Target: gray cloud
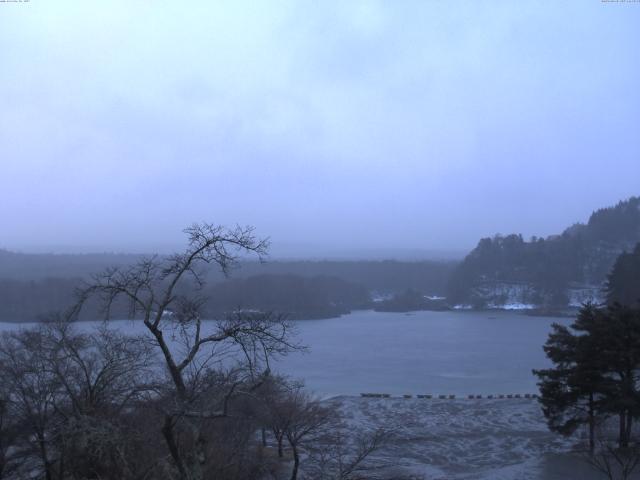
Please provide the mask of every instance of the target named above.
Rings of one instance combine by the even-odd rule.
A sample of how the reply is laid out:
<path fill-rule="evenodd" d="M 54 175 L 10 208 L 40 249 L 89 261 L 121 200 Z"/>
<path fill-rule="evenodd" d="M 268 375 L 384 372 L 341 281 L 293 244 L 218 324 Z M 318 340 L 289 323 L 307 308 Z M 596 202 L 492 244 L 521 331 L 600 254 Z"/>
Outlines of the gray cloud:
<path fill-rule="evenodd" d="M 175 244 L 181 240 L 180 228 L 196 220 L 255 224 L 284 253 L 294 245 L 312 256 L 342 249 L 467 249 L 480 237 L 503 231 L 547 236 L 595 209 L 639 192 L 640 146 L 637 131 L 640 109 L 639 6 L 590 2 L 332 2 L 48 2 L 33 0 L 28 3 L 0 5 L 0 196 L 0 247 L 27 248 L 66 245 L 122 249 Z"/>

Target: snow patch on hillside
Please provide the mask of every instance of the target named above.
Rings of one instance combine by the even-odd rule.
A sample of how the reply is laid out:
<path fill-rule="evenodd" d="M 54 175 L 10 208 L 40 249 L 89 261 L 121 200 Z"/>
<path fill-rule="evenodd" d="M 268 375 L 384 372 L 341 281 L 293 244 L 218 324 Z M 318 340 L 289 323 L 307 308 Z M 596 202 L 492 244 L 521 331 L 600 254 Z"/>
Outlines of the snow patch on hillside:
<path fill-rule="evenodd" d="M 569 301 L 569 306 L 579 308 L 585 303 L 589 302 L 592 303 L 603 303 L 605 299 L 603 293 L 603 288 L 599 286 L 584 286 L 582 287 L 576 287 L 568 289 L 567 294 Z"/>

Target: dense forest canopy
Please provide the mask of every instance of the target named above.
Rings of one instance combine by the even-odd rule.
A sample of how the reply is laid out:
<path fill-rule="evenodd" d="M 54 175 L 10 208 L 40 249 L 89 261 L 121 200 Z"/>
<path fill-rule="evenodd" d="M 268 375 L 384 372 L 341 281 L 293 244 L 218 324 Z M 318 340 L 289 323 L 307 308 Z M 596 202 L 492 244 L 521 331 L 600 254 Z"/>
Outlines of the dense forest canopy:
<path fill-rule="evenodd" d="M 520 235 L 514 234 L 481 239 L 476 247 L 455 270 L 449 283 L 448 294 L 451 303 L 468 303 L 480 306 L 505 302 L 505 297 L 516 292 L 517 301 L 541 305 L 565 306 L 569 300 L 568 290 L 572 288 L 602 287 L 618 255 L 623 252 L 632 250 L 640 238 L 640 197 L 632 197 L 613 206 L 595 211 L 586 224 L 576 224 L 566 229 L 562 234 L 545 238 L 532 237 L 528 242 Z"/>
<path fill-rule="evenodd" d="M 370 297 L 368 290 L 361 285 L 345 281 L 335 277 L 317 276 L 308 278 L 294 275 L 261 275 L 245 278 L 232 279 L 207 286 L 204 292 L 208 298 L 203 310 L 208 318 L 223 318 L 230 313 L 239 310 L 257 310 L 266 312 L 275 311 L 285 313 L 292 319 L 330 318 L 346 313 L 357 308 L 365 308 L 369 305 Z M 0 321 L 37 321 L 56 312 L 63 312 L 74 302 L 74 292 L 83 283 L 78 279 L 55 278 L 38 281 L 21 281 L 0 279 Z M 104 314 L 95 303 L 88 302 L 80 317 L 83 321 L 103 318 Z M 128 306 L 124 301 L 112 307 L 110 315 L 121 318 L 130 318 Z"/>
<path fill-rule="evenodd" d="M 618 303 L 623 305 L 634 306 L 640 306 L 640 243 L 638 243 L 632 252 L 625 252 L 618 257 L 608 278 L 606 287 L 607 293 L 607 303 L 612 304 Z"/>
<path fill-rule="evenodd" d="M 210 316 L 218 318 L 238 308 L 287 312 L 289 319 L 325 318 L 347 313 L 352 309 L 367 307 L 370 301 L 369 291 L 361 285 L 345 281 L 336 277 L 319 276 L 307 278 L 294 275 L 261 275 L 218 283 L 212 287 L 206 307 Z"/>

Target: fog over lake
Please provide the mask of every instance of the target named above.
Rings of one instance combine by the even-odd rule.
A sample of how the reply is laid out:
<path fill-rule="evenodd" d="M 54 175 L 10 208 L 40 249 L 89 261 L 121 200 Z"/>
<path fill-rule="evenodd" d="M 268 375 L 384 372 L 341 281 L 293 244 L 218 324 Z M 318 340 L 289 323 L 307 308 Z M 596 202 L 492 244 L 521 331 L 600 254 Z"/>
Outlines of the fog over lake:
<path fill-rule="evenodd" d="M 499 394 L 532 393 L 537 391 L 536 381 L 530 370 L 550 365 L 542 349 L 553 322 L 569 324 L 573 319 L 527 316 L 516 312 L 494 311 L 479 311 L 388 313 L 365 311 L 358 311 L 339 318 L 296 322 L 298 340 L 308 347 L 308 352 L 292 354 L 278 361 L 272 366 L 275 371 L 305 380 L 307 386 L 322 397 L 367 392 L 383 392 L 395 395 L 406 394 Z M 111 323 L 134 333 L 145 333 L 140 322 L 116 321 Z M 0 330 L 16 329 L 32 325 L 1 323 Z M 100 322 L 82 322 L 82 326 L 96 325 Z"/>

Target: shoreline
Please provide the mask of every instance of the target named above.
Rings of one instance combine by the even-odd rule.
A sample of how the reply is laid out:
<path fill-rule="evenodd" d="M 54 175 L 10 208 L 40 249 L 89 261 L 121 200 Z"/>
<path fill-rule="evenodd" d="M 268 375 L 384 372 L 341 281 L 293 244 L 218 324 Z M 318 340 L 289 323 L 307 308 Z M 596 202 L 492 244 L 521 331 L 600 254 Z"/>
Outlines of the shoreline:
<path fill-rule="evenodd" d="M 290 320 L 294 322 L 307 322 L 312 321 L 337 319 L 351 314 L 368 312 L 375 313 L 383 313 L 412 314 L 426 312 L 462 314 L 483 313 L 508 313 L 532 317 L 546 317 L 571 318 L 575 316 L 579 310 L 576 306 L 575 308 L 559 310 L 537 309 L 523 309 L 489 308 L 480 309 L 468 308 L 429 309 L 413 310 L 377 310 L 373 308 L 363 309 L 357 309 L 331 316 L 323 317 L 291 318 Z M 109 320 L 99 319 L 91 319 L 73 320 L 72 323 L 99 322 L 105 321 L 114 322 L 128 321 L 132 322 L 141 321 L 141 318 L 128 319 L 122 318 L 114 318 Z M 18 320 L 2 319 L 0 324 L 9 324 L 14 325 L 27 324 L 34 325 L 42 323 L 47 323 L 47 320 Z M 217 321 L 217 319 L 203 319 L 204 322 Z"/>
<path fill-rule="evenodd" d="M 365 398 L 353 396 L 337 396 L 322 401 L 340 412 L 345 422 L 345 432 L 364 432 L 386 427 L 392 427 L 394 439 L 375 454 L 375 460 L 387 465 L 383 471 L 393 477 L 404 478 L 427 478 L 441 480 L 494 480 L 498 479 L 547 480 L 562 478 L 580 478 L 586 480 L 601 478 L 580 457 L 584 440 L 579 432 L 570 438 L 549 432 L 539 404 L 528 399 L 484 399 L 477 401 L 464 398 L 427 401 L 415 398 Z"/>

